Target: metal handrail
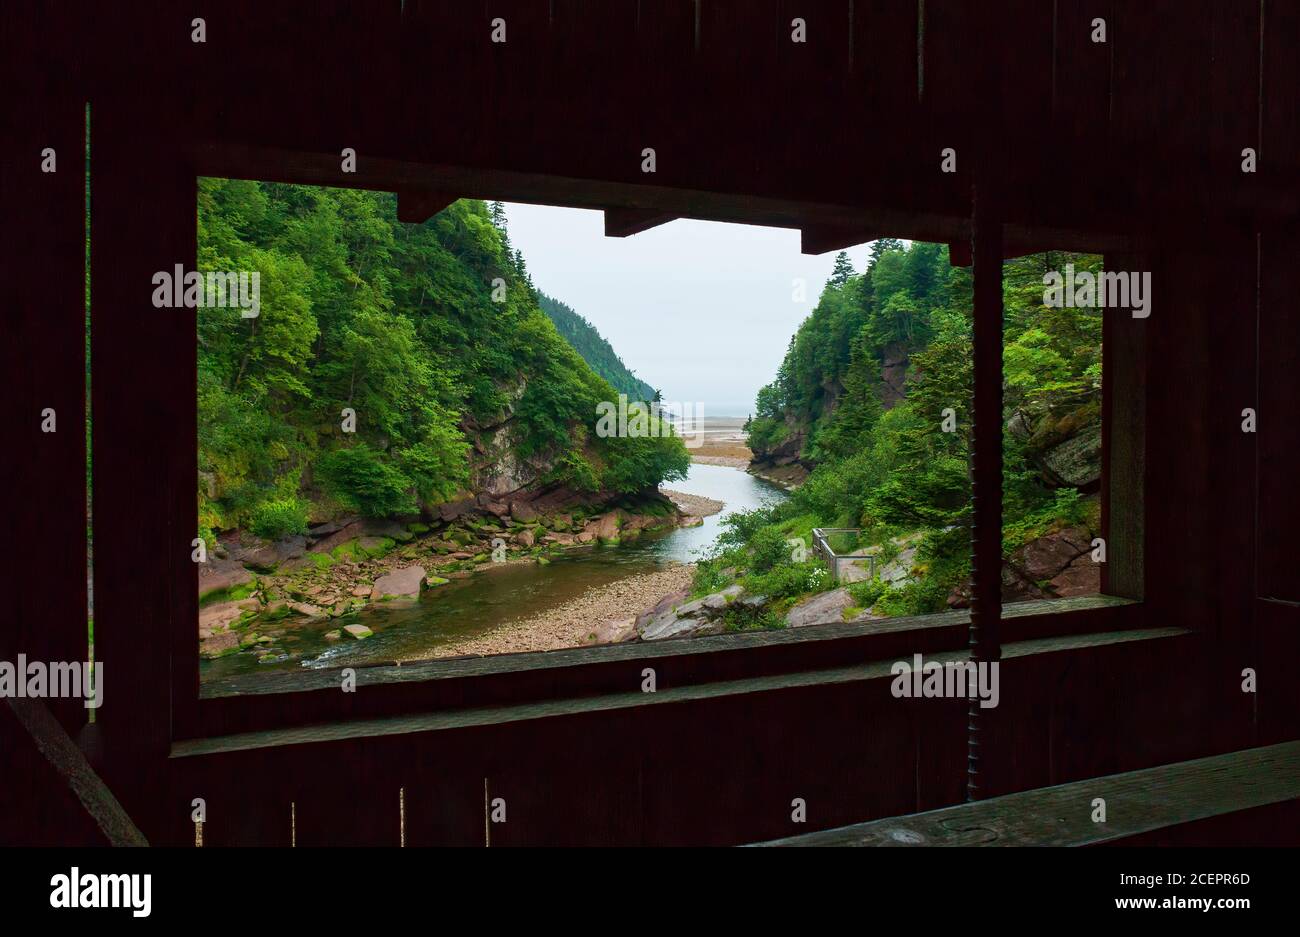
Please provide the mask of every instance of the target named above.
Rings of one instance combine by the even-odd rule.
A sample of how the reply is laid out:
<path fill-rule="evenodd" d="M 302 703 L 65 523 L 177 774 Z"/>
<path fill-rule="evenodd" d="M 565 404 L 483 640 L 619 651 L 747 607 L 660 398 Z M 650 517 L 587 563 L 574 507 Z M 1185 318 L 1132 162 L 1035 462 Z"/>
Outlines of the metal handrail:
<path fill-rule="evenodd" d="M 828 534 L 842 533 L 861 534 L 861 528 L 813 528 L 812 533 L 815 546 L 827 562 L 828 570 L 838 581 L 839 577 L 839 565 L 841 561 L 869 560 L 869 577 L 873 579 L 876 574 L 876 563 L 880 552 L 864 553 L 858 552 L 841 554 L 836 552 L 831 546 L 827 538 Z"/>

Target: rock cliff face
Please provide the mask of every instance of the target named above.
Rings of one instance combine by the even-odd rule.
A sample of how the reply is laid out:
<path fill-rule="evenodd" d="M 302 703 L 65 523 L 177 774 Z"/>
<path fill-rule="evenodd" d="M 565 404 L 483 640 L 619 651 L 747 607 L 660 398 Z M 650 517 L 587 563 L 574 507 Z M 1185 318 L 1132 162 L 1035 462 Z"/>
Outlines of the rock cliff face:
<path fill-rule="evenodd" d="M 1048 533 L 1029 542 L 1004 559 L 1002 573 L 1002 601 L 1007 602 L 1096 594 L 1101 591 L 1101 565 L 1092 559 L 1092 533 L 1081 527 L 1072 527 Z M 967 608 L 970 603 L 970 586 L 965 584 L 953 590 L 948 599 L 949 608 Z"/>
<path fill-rule="evenodd" d="M 1007 432 L 1024 443 L 1027 456 L 1040 469 L 1044 482 L 1055 487 L 1071 487 L 1090 493 L 1099 489 L 1101 474 L 1101 414 L 1098 406 L 1094 403 L 1058 414 L 1049 412 L 1036 414 L 1014 413 L 1006 425 Z"/>
<path fill-rule="evenodd" d="M 909 349 L 905 342 L 895 341 L 885 346 L 882 356 L 881 369 L 881 401 L 884 409 L 891 409 L 906 397 L 906 381 L 910 359 Z"/>
<path fill-rule="evenodd" d="M 471 443 L 469 487 L 445 503 L 422 504 L 422 511 L 428 518 L 439 521 L 450 521 L 473 513 L 488 514 L 501 518 L 512 516 L 519 520 L 517 505 L 536 503 L 534 513 L 585 504 L 599 507 L 615 498 L 608 492 L 580 492 L 551 482 L 564 451 L 556 449 L 536 453 L 527 457 L 521 455 L 524 428 L 516 417 L 515 409 L 527 388 L 527 381 L 521 381 L 510 393 L 505 409 L 488 423 L 467 416 L 461 420 L 461 429 Z M 589 462 L 598 463 L 600 458 L 590 451 L 582 451 Z"/>

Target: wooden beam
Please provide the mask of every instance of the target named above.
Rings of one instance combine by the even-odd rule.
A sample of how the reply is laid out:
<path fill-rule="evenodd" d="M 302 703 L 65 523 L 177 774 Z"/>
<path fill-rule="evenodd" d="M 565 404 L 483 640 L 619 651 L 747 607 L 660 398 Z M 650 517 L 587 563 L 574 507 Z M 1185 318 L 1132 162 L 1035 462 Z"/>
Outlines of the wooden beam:
<path fill-rule="evenodd" d="M 625 237 L 640 233 L 651 228 L 676 220 L 676 215 L 649 209 L 625 208 L 606 208 L 604 212 L 605 237 Z"/>
<path fill-rule="evenodd" d="M 764 196 L 752 193 L 718 192 L 659 185 L 652 186 L 595 178 L 580 178 L 482 168 L 470 168 L 371 157 L 359 163 L 356 173 L 340 173 L 338 154 L 287 150 L 268 147 L 203 142 L 189 145 L 187 153 L 197 175 L 400 192 L 409 189 L 457 192 L 463 197 L 607 211 L 611 205 L 625 206 L 614 211 L 646 211 L 702 220 L 793 228 L 811 225 L 856 229 L 864 225 L 902 239 L 942 242 L 970 236 L 968 216 L 889 207 L 882 204 L 858 207 Z"/>
<path fill-rule="evenodd" d="M 79 803 L 86 814 L 103 835 L 105 844 L 113 846 L 147 846 L 148 842 L 108 787 L 90 765 L 85 756 L 50 712 L 44 701 L 37 699 L 8 699 L 7 704 L 39 754 L 49 764 Z M 71 827 L 74 821 L 66 817 L 64 821 Z M 47 830 L 49 834 L 57 835 L 56 830 Z"/>
<path fill-rule="evenodd" d="M 422 224 L 457 200 L 458 196 L 436 191 L 403 190 L 397 193 L 398 204 L 397 211 L 398 220 L 405 223 Z"/>
<path fill-rule="evenodd" d="M 1129 251 L 1133 249 L 1133 238 L 1122 235 L 1070 231 L 1064 229 L 1029 227 L 1004 223 L 1002 256 L 1004 260 L 1050 251 L 1066 251 L 1082 253 L 1105 253 L 1115 251 Z M 973 261 L 968 239 L 949 241 L 951 266 L 970 267 Z"/>
<path fill-rule="evenodd" d="M 768 842 L 762 845 L 801 846 L 1028 846 L 1082 846 L 1119 841 L 1204 820 L 1300 800 L 1300 742 L 1291 742 L 1029 791 L 909 816 L 895 817 Z M 1105 798 L 1108 813 L 1106 823 L 1092 822 L 1092 806 L 1098 797 Z"/>
<path fill-rule="evenodd" d="M 811 255 L 819 255 L 835 250 L 840 250 L 874 240 L 882 236 L 878 231 L 855 227 L 814 225 L 801 227 L 801 253 Z"/>

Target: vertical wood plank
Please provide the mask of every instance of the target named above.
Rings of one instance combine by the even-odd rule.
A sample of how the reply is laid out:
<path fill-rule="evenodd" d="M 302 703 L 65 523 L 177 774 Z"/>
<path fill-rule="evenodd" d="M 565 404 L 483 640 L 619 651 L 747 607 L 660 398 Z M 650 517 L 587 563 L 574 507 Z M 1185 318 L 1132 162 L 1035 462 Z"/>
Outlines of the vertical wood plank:
<path fill-rule="evenodd" d="M 85 199 L 84 144 L 85 104 L 80 92 L 81 72 L 74 41 L 77 35 L 75 13 L 66 7 L 22 2 L 5 11 L 6 40 L 3 49 L 9 89 L 26 89 L 9 95 L 13 109 L 0 176 L 0 202 L 5 213 L 4 240 L 4 371 L 9 389 L 12 423 L 0 483 L 9 529 L 3 538 L 5 590 L 11 603 L 6 622 L 0 626 L 0 654 L 11 661 L 20 653 L 37 662 L 87 661 L 87 538 L 85 436 Z M 87 720 L 81 699 L 51 699 L 48 707 L 72 734 Z M 37 564 L 40 577 L 34 582 L 20 581 L 17 572 Z M 41 171 L 45 149 L 54 150 L 57 172 Z M 44 431 L 47 410 L 52 413 L 53 431 Z"/>
<path fill-rule="evenodd" d="M 1146 320 L 1134 319 L 1127 310 L 1103 311 L 1103 436 L 1102 529 L 1107 551 L 1102 573 L 1102 593 L 1137 599 L 1144 596 L 1145 541 L 1146 439 L 1147 377 Z M 1108 252 L 1104 258 L 1104 269 L 1114 271 L 1149 271 L 1150 260 L 1143 254 Z"/>
<path fill-rule="evenodd" d="M 173 148 L 150 134 L 156 102 L 107 97 L 97 101 L 92 173 L 95 184 L 92 229 L 95 262 L 92 295 L 96 324 L 92 336 L 95 473 L 94 512 L 96 527 L 96 656 L 104 663 L 106 695 L 96 718 L 104 735 L 109 774 L 127 809 L 148 835 L 171 731 L 173 681 L 197 696 L 197 568 L 190 555 L 196 531 L 195 310 L 153 307 L 154 273 L 192 267 L 195 259 L 195 180 Z M 174 671 L 172 658 L 187 649 L 194 666 Z"/>

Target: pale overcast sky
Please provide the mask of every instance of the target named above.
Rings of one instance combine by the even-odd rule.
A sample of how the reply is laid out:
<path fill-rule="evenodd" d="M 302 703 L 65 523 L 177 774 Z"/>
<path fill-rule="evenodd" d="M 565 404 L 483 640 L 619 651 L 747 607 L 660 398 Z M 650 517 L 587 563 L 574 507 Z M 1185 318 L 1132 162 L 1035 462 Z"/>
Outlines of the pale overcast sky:
<path fill-rule="evenodd" d="M 745 416 L 751 414 L 756 391 L 774 378 L 792 335 L 813 307 L 833 267 L 835 251 L 819 256 L 802 255 L 798 230 L 680 219 L 627 238 L 605 238 L 601 211 L 507 203 L 506 207 L 511 245 L 522 250 L 535 287 L 572 307 L 599 330 L 632 371 L 662 392 L 665 402 L 702 404 L 705 416 Z M 861 273 L 870 250 L 867 243 L 848 249 L 855 269 Z M 795 278 L 807 280 L 806 298 L 801 303 L 791 300 Z"/>

